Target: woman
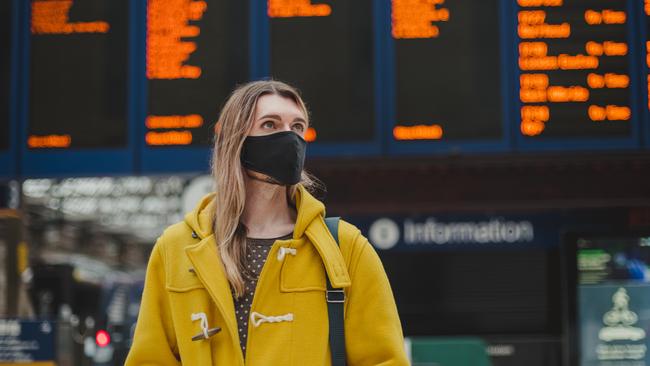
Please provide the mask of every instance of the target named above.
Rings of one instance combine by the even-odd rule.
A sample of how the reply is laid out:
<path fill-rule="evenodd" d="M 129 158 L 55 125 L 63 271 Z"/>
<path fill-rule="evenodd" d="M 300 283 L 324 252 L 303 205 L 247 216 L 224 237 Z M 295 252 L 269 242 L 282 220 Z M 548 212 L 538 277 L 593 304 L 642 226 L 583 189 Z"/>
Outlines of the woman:
<path fill-rule="evenodd" d="M 353 225 L 340 221 L 338 229 L 338 246 L 324 222 L 325 206 L 308 192 L 316 185 L 302 169 L 305 151 L 304 135 L 308 126 L 307 109 L 296 91 L 286 84 L 276 81 L 255 81 L 235 89 L 221 112 L 213 156 L 213 173 L 217 191 L 205 197 L 185 219 L 165 230 L 153 249 L 148 266 L 144 291 L 133 343 L 126 365 L 322 365 L 331 365 L 326 275 L 333 288 L 344 288 L 344 341 L 346 365 L 406 365 L 402 331 L 390 286 L 378 256 L 367 240 Z"/>

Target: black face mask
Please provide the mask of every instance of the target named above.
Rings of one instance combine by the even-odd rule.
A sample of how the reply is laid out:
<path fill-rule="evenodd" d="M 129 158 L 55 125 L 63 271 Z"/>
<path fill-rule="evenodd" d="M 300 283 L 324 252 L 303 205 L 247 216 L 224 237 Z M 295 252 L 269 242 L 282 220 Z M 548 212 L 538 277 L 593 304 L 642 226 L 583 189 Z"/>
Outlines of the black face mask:
<path fill-rule="evenodd" d="M 242 167 L 267 175 L 283 185 L 292 185 L 298 183 L 301 177 L 301 173 L 303 169 L 306 149 L 306 141 L 296 133 L 291 131 L 284 131 L 267 135 L 259 136 L 248 136 L 244 141 L 241 156 Z"/>

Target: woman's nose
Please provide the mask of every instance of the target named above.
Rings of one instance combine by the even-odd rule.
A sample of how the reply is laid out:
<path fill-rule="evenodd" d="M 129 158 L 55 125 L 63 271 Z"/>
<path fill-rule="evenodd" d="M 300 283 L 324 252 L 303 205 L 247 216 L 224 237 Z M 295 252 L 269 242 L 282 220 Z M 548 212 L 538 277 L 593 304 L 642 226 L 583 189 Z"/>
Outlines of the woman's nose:
<path fill-rule="evenodd" d="M 291 131 L 291 128 L 290 124 L 284 123 L 282 123 L 280 128 L 282 132 L 283 131 Z"/>

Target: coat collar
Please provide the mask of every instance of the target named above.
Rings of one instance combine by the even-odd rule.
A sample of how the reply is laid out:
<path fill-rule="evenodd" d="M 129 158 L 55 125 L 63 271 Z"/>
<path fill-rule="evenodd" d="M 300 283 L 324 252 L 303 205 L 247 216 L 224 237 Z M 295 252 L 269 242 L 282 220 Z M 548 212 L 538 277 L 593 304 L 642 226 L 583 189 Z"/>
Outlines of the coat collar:
<path fill-rule="evenodd" d="M 303 236 L 307 227 L 319 216 L 324 216 L 325 212 L 325 205 L 310 194 L 301 183 L 296 186 L 295 199 L 297 212 L 297 216 L 293 235 L 293 239 L 298 239 Z M 185 216 L 185 221 L 201 239 L 205 238 L 214 233 L 213 232 L 214 210 L 216 205 L 215 200 L 215 193 L 210 193 L 202 198 L 195 208 Z"/>

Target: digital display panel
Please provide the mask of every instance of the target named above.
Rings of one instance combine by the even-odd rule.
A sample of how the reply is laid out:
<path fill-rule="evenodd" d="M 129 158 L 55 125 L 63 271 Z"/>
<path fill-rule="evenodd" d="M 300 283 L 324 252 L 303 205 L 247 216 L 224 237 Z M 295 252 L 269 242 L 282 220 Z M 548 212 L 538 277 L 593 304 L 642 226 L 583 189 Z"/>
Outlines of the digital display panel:
<path fill-rule="evenodd" d="M 29 19 L 31 72 L 30 77 L 28 135 L 26 145 L 29 149 L 123 148 L 128 144 L 127 98 L 128 0 L 32 0 L 30 4 L 32 13 Z"/>
<path fill-rule="evenodd" d="M 412 252 L 378 252 L 391 284 L 406 336 L 517 334 L 558 334 L 561 327 L 559 279 L 556 271 L 549 270 L 560 264 L 557 252 L 540 249 L 515 250 L 492 249 L 488 250 L 475 250 L 432 252 L 417 249 Z"/>
<path fill-rule="evenodd" d="M 630 51 L 628 43 L 628 24 L 630 20 L 625 1 L 615 0 L 592 1 L 586 0 L 518 0 L 517 14 L 518 52 L 517 64 L 520 108 L 514 117 L 519 124 L 519 132 L 525 141 L 545 139 L 605 139 L 630 137 L 633 132 L 632 125 L 633 116 L 631 103 L 632 91 L 630 80 Z"/>
<path fill-rule="evenodd" d="M 580 366 L 602 366 L 618 364 L 650 365 L 650 355 L 648 351 L 650 344 L 650 337 L 647 333 L 650 328 L 650 237 L 621 236 L 617 237 L 594 237 L 581 237 L 577 241 L 577 322 Z"/>
<path fill-rule="evenodd" d="M 0 42 L 5 50 L 0 57 L 0 151 L 6 151 L 9 147 L 9 133 L 10 129 L 9 118 L 9 108 L 11 61 L 11 29 L 12 1 L 2 1 L 0 4 Z"/>
<path fill-rule="evenodd" d="M 181 0 L 147 0 L 146 77 L 148 81 L 148 112 L 144 122 L 146 130 L 143 142 L 148 146 L 211 146 L 214 134 L 213 130 L 221 107 L 235 86 L 248 80 L 248 33 L 248 2 L 236 0 L 221 1 Z"/>
<path fill-rule="evenodd" d="M 503 128 L 501 100 L 502 91 L 500 66 L 499 5 L 498 0 L 466 1 L 447 1 L 391 0 L 391 34 L 394 44 L 396 114 L 392 123 L 392 138 L 399 141 L 418 140 L 440 141 L 477 140 L 497 140 L 501 138 Z"/>
<path fill-rule="evenodd" d="M 300 91 L 310 112 L 310 128 L 305 136 L 307 141 L 331 143 L 369 142 L 374 139 L 375 133 L 373 40 L 373 0 L 337 1 L 320 1 L 312 3 L 308 0 L 269 0 L 267 12 L 270 19 L 270 73 L 272 77 L 296 86 Z"/>
<path fill-rule="evenodd" d="M 645 27 L 645 31 L 646 39 L 644 40 L 642 49 L 644 58 L 641 64 L 644 71 L 643 75 L 645 75 L 646 79 L 644 83 L 642 83 L 646 89 L 646 95 L 647 99 L 640 104 L 646 108 L 646 112 L 650 111 L 650 0 L 644 0 L 643 18 L 645 21 L 644 25 Z M 646 132 L 649 139 L 650 139 L 650 121 L 646 121 Z M 647 141 L 650 143 L 650 140 Z"/>

